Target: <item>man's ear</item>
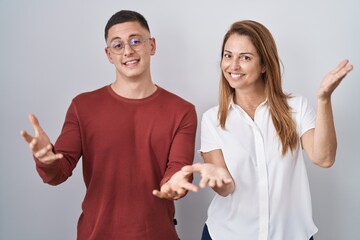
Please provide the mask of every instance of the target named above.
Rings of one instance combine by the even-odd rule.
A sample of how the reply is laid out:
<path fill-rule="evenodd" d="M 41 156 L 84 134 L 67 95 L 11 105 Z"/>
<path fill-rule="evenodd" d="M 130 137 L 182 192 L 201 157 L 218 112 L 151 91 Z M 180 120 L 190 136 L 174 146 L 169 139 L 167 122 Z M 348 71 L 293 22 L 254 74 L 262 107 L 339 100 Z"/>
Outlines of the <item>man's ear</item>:
<path fill-rule="evenodd" d="M 110 49 L 107 47 L 105 48 L 105 52 L 109 61 L 109 62 L 113 64 L 113 61 Z"/>
<path fill-rule="evenodd" d="M 156 49 L 156 42 L 155 37 L 154 39 L 153 37 L 149 39 L 150 43 L 150 49 L 151 47 L 150 51 L 150 55 L 152 56 L 155 55 Z"/>

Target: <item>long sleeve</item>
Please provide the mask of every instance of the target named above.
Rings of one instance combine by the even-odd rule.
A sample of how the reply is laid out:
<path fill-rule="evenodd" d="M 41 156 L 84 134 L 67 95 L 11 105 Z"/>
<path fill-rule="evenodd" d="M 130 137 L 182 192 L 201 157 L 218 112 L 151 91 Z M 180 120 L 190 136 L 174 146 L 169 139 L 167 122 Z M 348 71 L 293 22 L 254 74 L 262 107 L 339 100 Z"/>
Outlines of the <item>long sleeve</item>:
<path fill-rule="evenodd" d="M 183 166 L 192 164 L 194 157 L 195 139 L 197 124 L 197 115 L 193 106 L 179 119 L 180 123 L 178 128 L 175 133 L 171 147 L 166 171 L 162 180 L 161 181 L 160 185 L 162 185 L 170 179 L 173 174 L 180 170 Z"/>
<path fill-rule="evenodd" d="M 67 180 L 72 174 L 72 172 L 76 165 L 80 157 L 82 152 L 80 131 L 77 117 L 76 112 L 76 108 L 74 102 L 72 102 L 68 110 L 63 127 L 61 133 L 56 142 L 54 146 L 54 153 L 62 153 L 64 157 L 58 160 L 52 164 L 46 164 L 39 162 L 35 157 L 36 168 L 40 176 L 44 182 L 53 185 L 57 185 Z"/>

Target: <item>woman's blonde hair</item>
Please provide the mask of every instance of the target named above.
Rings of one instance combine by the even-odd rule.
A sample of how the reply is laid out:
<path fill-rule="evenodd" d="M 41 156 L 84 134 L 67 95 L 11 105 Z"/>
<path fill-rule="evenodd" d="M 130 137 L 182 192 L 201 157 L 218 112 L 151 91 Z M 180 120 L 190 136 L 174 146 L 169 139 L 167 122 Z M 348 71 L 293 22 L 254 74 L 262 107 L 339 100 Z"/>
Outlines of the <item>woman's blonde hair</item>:
<path fill-rule="evenodd" d="M 282 155 L 285 155 L 288 150 L 292 151 L 297 148 L 298 141 L 298 137 L 295 124 L 291 116 L 291 109 L 287 102 L 290 95 L 284 93 L 281 84 L 281 79 L 280 60 L 278 54 L 276 45 L 271 33 L 266 27 L 259 23 L 251 20 L 245 20 L 233 23 L 228 31 L 225 35 L 223 41 L 221 55 L 221 61 L 223 58 L 225 45 L 230 36 L 234 34 L 243 35 L 247 36 L 255 47 L 261 59 L 261 64 L 265 67 L 266 71 L 261 75 L 265 85 L 265 92 L 271 116 L 276 130 L 282 145 Z M 218 117 L 220 122 L 220 126 L 225 130 L 225 126 L 231 99 L 235 95 L 235 90 L 230 86 L 222 71 L 220 80 L 219 97 L 219 106 Z"/>

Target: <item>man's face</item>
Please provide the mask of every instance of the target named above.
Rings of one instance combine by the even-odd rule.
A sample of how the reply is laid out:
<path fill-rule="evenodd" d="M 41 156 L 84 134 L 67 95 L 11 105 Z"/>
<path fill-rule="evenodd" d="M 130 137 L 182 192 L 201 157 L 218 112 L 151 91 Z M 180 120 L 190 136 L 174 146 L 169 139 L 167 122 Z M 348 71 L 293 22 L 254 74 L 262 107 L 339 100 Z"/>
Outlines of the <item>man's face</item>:
<path fill-rule="evenodd" d="M 146 78 L 150 78 L 150 57 L 155 54 L 156 47 L 155 40 L 156 39 L 150 38 L 150 33 L 137 22 L 127 22 L 112 26 L 108 32 L 108 37 L 106 41 L 107 47 L 105 50 L 110 63 L 115 65 L 117 72 L 117 77 L 129 80 L 136 81 Z"/>

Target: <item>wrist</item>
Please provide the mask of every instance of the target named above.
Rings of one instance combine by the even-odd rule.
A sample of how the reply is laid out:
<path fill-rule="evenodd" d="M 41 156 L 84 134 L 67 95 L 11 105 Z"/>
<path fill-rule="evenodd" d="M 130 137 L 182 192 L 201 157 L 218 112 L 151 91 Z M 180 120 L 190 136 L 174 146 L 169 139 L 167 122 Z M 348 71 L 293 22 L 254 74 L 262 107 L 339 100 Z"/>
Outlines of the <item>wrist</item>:
<path fill-rule="evenodd" d="M 331 104 L 331 99 L 330 95 L 329 97 L 319 97 L 318 95 L 317 99 L 317 103 L 320 104 L 324 105 Z"/>

